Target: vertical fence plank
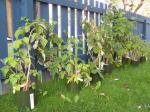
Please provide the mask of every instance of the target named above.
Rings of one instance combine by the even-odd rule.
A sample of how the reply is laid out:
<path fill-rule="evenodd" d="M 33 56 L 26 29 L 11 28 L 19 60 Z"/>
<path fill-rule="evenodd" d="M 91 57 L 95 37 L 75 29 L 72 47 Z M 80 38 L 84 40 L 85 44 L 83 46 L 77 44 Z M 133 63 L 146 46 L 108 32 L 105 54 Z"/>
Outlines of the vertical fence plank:
<path fill-rule="evenodd" d="M 61 33 L 62 37 L 64 40 L 65 41 L 67 41 L 67 37 L 68 27 L 68 8 L 66 7 L 61 7 L 61 24 L 62 28 L 61 31 L 62 29 Z"/>
<path fill-rule="evenodd" d="M 21 0 L 12 0 L 12 21 L 13 33 L 14 35 L 14 33 L 19 26 L 21 26 L 20 17 L 21 19 L 21 12 L 22 14 L 21 10 L 22 10 L 21 6 L 22 8 L 21 4 Z"/>
<path fill-rule="evenodd" d="M 90 20 L 93 21 L 94 19 L 94 13 L 92 12 L 90 12 Z"/>
<path fill-rule="evenodd" d="M 80 40 L 78 46 L 81 47 L 82 47 L 82 42 L 81 44 L 82 38 L 82 28 L 81 24 L 82 20 L 81 22 L 82 18 L 82 10 L 78 10 L 77 15 L 77 20 L 78 18 L 77 25 L 78 29 L 77 27 L 78 33 L 77 31 L 78 35 L 78 39 Z M 78 55 L 81 55 L 82 54 L 82 50 L 78 50 Z"/>
<path fill-rule="evenodd" d="M 56 24 L 54 28 L 54 32 L 57 33 L 58 33 L 58 12 L 57 5 L 53 5 L 53 11 L 52 9 L 53 13 L 53 20 Z"/>
<path fill-rule="evenodd" d="M 53 23 L 53 5 L 51 4 L 49 4 L 49 23 Z"/>
<path fill-rule="evenodd" d="M 68 7 L 68 38 L 72 37 L 71 36 L 71 9 L 72 8 Z"/>
<path fill-rule="evenodd" d="M 58 11 L 57 9 L 58 19 L 58 25 L 57 23 L 58 27 L 58 36 L 61 37 L 62 35 L 61 31 L 62 32 L 61 19 L 61 6 L 59 4 L 57 7 Z"/>
<path fill-rule="evenodd" d="M 71 9 L 71 36 L 75 36 L 75 27 L 74 29 L 75 23 L 75 18 L 74 9 Z"/>
<path fill-rule="evenodd" d="M 74 9 L 74 19 L 75 23 L 74 21 L 75 25 L 74 26 L 75 38 L 78 38 L 78 26 L 77 28 L 78 22 L 77 24 L 78 18 L 77 19 L 78 10 L 76 9 Z M 76 44 L 75 51 L 76 56 L 78 53 L 77 46 Z"/>
<path fill-rule="evenodd" d="M 33 0 L 21 0 L 21 5 L 20 3 L 21 9 L 21 17 L 26 17 L 32 21 L 33 19 Z M 12 1 L 13 1 L 14 0 L 12 0 Z M 20 18 L 19 17 L 19 19 L 20 19 Z"/>
<path fill-rule="evenodd" d="M 6 5 L 5 0 L 0 0 L 0 9 L 1 7 L 0 12 L 0 59 L 1 59 L 5 58 L 8 54 L 7 40 L 6 25 Z M 0 73 L 0 81 L 2 79 L 2 75 Z M 0 68 L 2 65 L 2 63 L 0 63 Z"/>
<path fill-rule="evenodd" d="M 93 8 L 94 6 L 94 0 L 90 0 L 90 7 Z"/>
<path fill-rule="evenodd" d="M 48 21 L 49 19 L 49 10 L 48 3 L 45 3 L 41 2 L 40 5 L 40 17 Z"/>
<path fill-rule="evenodd" d="M 82 42 L 83 54 L 85 54 L 85 36 L 83 30 L 82 32 Z M 82 21 L 86 20 L 85 19 L 85 12 L 86 11 L 82 10 Z M 83 24 L 82 27 L 83 28 L 84 28 Z"/>
<path fill-rule="evenodd" d="M 146 32 L 146 26 L 147 22 L 148 21 L 144 20 L 143 27 L 143 39 L 146 39 L 146 34 L 147 30 Z"/>
<path fill-rule="evenodd" d="M 150 41 L 150 30 L 149 32 L 150 26 L 150 22 L 147 21 L 146 28 L 146 40 Z"/>
<path fill-rule="evenodd" d="M 98 15 L 99 16 L 97 12 L 96 14 L 96 25 L 99 25 L 98 21 L 99 23 L 98 19 Z"/>

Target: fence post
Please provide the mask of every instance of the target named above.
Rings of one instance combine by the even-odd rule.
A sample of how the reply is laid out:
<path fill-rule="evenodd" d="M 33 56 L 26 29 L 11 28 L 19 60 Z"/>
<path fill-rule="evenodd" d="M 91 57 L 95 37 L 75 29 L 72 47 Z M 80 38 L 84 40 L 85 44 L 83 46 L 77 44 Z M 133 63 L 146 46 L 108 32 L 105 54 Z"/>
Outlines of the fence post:
<path fill-rule="evenodd" d="M 143 39 L 146 39 L 146 35 L 147 27 L 147 22 L 148 21 L 144 20 L 143 31 L 143 37 L 142 35 Z"/>

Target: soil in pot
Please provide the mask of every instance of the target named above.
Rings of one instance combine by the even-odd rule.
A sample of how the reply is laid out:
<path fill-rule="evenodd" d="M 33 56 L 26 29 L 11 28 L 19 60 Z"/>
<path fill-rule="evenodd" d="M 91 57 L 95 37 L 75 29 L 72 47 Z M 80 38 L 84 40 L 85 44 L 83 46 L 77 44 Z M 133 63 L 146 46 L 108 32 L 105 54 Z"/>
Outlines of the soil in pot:
<path fill-rule="evenodd" d="M 131 59 L 127 57 L 122 57 L 122 63 L 123 65 L 130 64 L 131 63 Z"/>
<path fill-rule="evenodd" d="M 141 63 L 146 62 L 146 58 L 147 57 L 143 56 L 141 58 L 140 56 L 140 61 Z"/>
<path fill-rule="evenodd" d="M 91 83 L 94 84 L 99 81 L 101 80 L 101 78 L 99 74 L 98 73 L 96 74 L 91 74 L 90 76 L 92 79 Z"/>
<path fill-rule="evenodd" d="M 105 64 L 104 66 L 103 64 L 103 74 L 111 74 L 113 69 L 113 65 L 109 64 Z"/>
<path fill-rule="evenodd" d="M 140 60 L 131 60 L 131 65 L 136 66 L 138 66 L 140 64 Z"/>

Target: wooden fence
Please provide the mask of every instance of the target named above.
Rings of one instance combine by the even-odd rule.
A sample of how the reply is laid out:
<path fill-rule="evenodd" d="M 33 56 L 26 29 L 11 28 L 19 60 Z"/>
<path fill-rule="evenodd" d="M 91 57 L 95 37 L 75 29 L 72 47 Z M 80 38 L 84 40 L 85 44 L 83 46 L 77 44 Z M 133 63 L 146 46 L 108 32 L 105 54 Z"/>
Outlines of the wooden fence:
<path fill-rule="evenodd" d="M 84 36 L 83 37 L 81 22 L 85 17 L 89 20 L 93 20 L 97 23 L 95 24 L 100 24 L 101 20 L 101 16 L 104 12 L 107 9 L 108 5 L 107 3 L 103 3 L 93 0 L 0 0 L 0 52 L 0 58 L 3 58 L 2 59 L 8 55 L 8 42 L 14 41 L 13 40 L 13 35 L 15 31 L 18 27 L 22 25 L 21 21 L 20 20 L 21 17 L 26 17 L 30 19 L 30 20 L 34 20 L 36 18 L 43 18 L 50 22 L 55 21 L 57 22 L 56 26 L 54 30 L 54 32 L 58 33 L 59 36 L 66 40 L 67 37 L 72 37 L 79 38 L 83 40 L 84 40 Z M 135 31 L 134 29 L 135 34 L 141 35 L 144 39 L 150 40 L 150 30 L 149 32 L 150 26 L 150 20 L 147 18 L 143 17 L 139 15 L 135 15 L 131 13 L 127 13 L 127 18 L 131 19 L 132 21 L 132 17 L 137 17 L 137 20 L 135 24 Z M 77 51 L 77 55 L 84 54 L 84 50 Z M 86 47 L 85 42 L 83 41 L 82 45 L 80 45 L 84 48 Z M 65 32 L 69 32 L 67 33 L 68 35 L 66 37 Z"/>

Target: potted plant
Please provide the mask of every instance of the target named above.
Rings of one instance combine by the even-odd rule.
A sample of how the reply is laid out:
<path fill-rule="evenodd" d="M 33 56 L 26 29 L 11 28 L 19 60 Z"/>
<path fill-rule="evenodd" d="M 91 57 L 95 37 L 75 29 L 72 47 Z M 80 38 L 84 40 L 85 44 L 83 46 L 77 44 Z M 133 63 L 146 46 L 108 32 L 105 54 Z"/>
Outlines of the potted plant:
<path fill-rule="evenodd" d="M 78 41 L 78 40 L 74 38 L 69 38 L 71 39 L 67 39 L 67 42 L 66 40 L 65 44 L 60 43 L 57 51 L 60 54 L 55 56 L 53 61 L 50 62 L 52 63 L 46 64 L 45 63 L 45 67 L 51 72 L 51 75 L 55 78 L 57 77 L 58 80 L 61 79 L 65 80 L 67 85 L 67 88 L 71 90 L 72 91 L 77 91 L 81 89 L 82 85 L 88 86 L 90 83 L 91 79 L 90 74 L 89 65 L 87 64 L 82 60 L 75 54 L 74 55 L 73 49 L 77 48 L 79 47 L 75 46 Z"/>
<path fill-rule="evenodd" d="M 32 109 L 34 108 L 34 95 L 33 91 L 31 91 L 35 88 L 35 82 L 31 80 L 31 76 L 36 77 L 39 75 L 41 75 L 39 71 L 34 68 L 32 63 L 31 60 L 30 47 L 29 42 L 29 38 L 25 37 L 21 39 L 17 39 L 14 41 L 14 45 L 13 48 L 17 51 L 14 53 L 14 57 L 10 56 L 6 57 L 3 62 L 4 66 L 1 69 L 2 72 L 5 77 L 9 77 L 5 80 L 5 82 L 10 84 L 12 88 L 13 93 L 16 93 L 17 97 L 18 104 L 20 107 L 18 108 L 28 107 Z M 24 101 L 19 101 L 22 99 L 24 99 Z M 31 89 L 32 88 L 33 88 L 32 90 Z"/>
<path fill-rule="evenodd" d="M 42 19 L 37 19 L 32 22 L 30 22 L 27 18 L 23 18 L 21 19 L 25 22 L 24 26 L 18 28 L 15 33 L 15 37 L 13 43 L 14 54 L 15 55 L 6 57 L 2 62 L 3 62 L 3 66 L 1 69 L 2 72 L 5 77 L 8 77 L 5 82 L 9 83 L 12 87 L 13 93 L 17 93 L 15 94 L 17 95 L 19 100 L 21 100 L 20 96 L 22 97 L 24 96 L 25 98 L 22 99 L 30 99 L 26 97 L 28 97 L 29 97 L 30 89 L 32 92 L 40 76 L 41 77 L 42 76 L 41 71 L 38 67 L 39 65 L 43 65 L 44 62 L 45 64 L 46 58 L 46 53 L 48 50 L 51 42 L 55 40 L 54 38 L 51 39 L 50 37 L 54 37 L 52 32 L 53 28 L 53 26 L 44 20 Z M 30 101 L 30 108 L 33 109 L 34 107 L 34 98 L 33 94 L 30 94 L 32 101 Z M 24 105 L 25 103 L 22 104 L 23 107 L 28 106 L 29 106 L 29 101 L 20 101 L 22 102 L 26 102 L 27 104 L 28 105 Z"/>
<path fill-rule="evenodd" d="M 145 42 L 142 38 L 138 36 L 134 36 L 131 41 L 132 41 L 133 45 L 132 43 L 132 48 L 131 53 L 132 51 L 131 56 L 132 62 L 130 62 L 134 65 L 138 65 L 141 61 L 142 62 L 146 61 L 146 57 L 149 53 L 149 44 Z"/>

